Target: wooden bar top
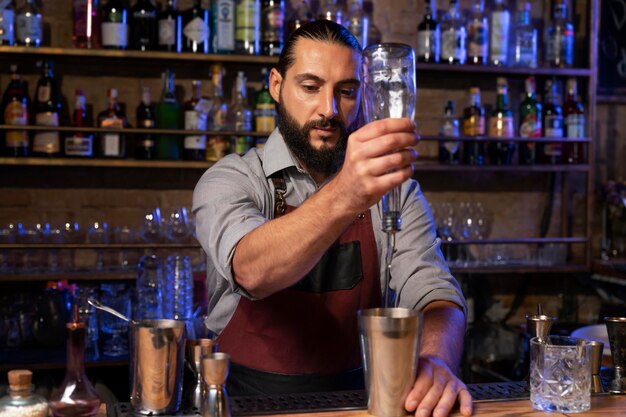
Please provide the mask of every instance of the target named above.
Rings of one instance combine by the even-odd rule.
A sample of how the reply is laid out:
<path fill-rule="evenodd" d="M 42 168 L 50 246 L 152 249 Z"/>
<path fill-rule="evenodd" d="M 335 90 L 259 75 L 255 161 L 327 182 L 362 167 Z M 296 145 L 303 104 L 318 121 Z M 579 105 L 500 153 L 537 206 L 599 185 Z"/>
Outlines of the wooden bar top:
<path fill-rule="evenodd" d="M 522 400 L 504 400 L 477 402 L 474 403 L 474 411 L 473 416 L 496 417 L 559 417 L 563 416 L 574 417 L 622 417 L 626 416 L 626 395 L 600 395 L 591 397 L 591 409 L 583 413 L 552 413 L 537 411 L 532 408 L 528 399 Z M 371 417 L 366 410 L 355 410 L 351 411 L 335 411 L 311 413 L 285 414 L 277 414 L 273 417 Z M 463 417 L 459 412 L 452 412 L 449 417 Z"/>

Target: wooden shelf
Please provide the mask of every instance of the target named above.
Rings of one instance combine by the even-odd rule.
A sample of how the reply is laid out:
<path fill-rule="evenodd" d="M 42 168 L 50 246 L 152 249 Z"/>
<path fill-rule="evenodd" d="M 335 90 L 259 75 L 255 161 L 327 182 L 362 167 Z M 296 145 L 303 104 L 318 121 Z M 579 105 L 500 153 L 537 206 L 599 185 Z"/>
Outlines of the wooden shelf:
<path fill-rule="evenodd" d="M 129 268 L 128 270 L 120 271 L 101 271 L 67 272 L 61 271 L 57 272 L 35 273 L 18 273 L 14 274 L 0 275 L 0 282 L 43 282 L 50 281 L 67 280 L 71 282 L 82 281 L 115 281 L 132 280 L 137 278 L 137 272 L 135 268 Z"/>
<path fill-rule="evenodd" d="M 466 165 L 453 165 L 441 164 L 435 161 L 419 161 L 413 165 L 416 172 L 429 171 L 443 172 L 441 171 L 456 172 L 460 171 L 467 172 L 493 172 L 497 171 L 506 172 L 589 172 L 591 167 L 587 164 L 565 164 L 551 165 L 547 164 L 543 165 L 487 165 L 480 166 Z"/>
<path fill-rule="evenodd" d="M 508 265 L 480 266 L 472 267 L 452 267 L 451 270 L 453 274 L 527 274 L 531 273 L 544 274 L 577 273 L 583 273 L 588 272 L 588 268 L 583 265 L 540 266 L 538 265 L 521 265 L 512 263 Z"/>
<path fill-rule="evenodd" d="M 96 158 L 65 158 L 61 157 L 57 158 L 19 157 L 0 157 L 0 165 L 27 166 L 73 167 L 90 167 L 113 168 L 127 168 L 178 169 L 200 169 L 204 170 L 210 168 L 214 162 L 202 161 L 177 161 L 155 160 L 118 159 Z"/>
<path fill-rule="evenodd" d="M 0 363 L 0 371 L 6 371 L 14 369 L 45 370 L 64 369 L 66 366 L 66 351 L 30 349 L 26 348 L 19 351 L 0 351 L 0 355 L 3 359 Z M 89 368 L 104 367 L 117 367 L 128 366 L 128 357 L 124 356 L 119 358 L 103 357 L 96 360 L 85 359 L 85 367 Z"/>
<path fill-rule="evenodd" d="M 128 50 L 88 49 L 45 47 L 35 48 L 11 46 L 0 46 L 0 54 L 20 56 L 33 56 L 37 58 L 70 57 L 112 59 L 130 59 L 172 61 L 190 61 L 211 62 L 232 63 L 269 65 L 278 63 L 278 57 L 254 55 L 201 54 L 152 51 L 147 52 Z"/>
<path fill-rule="evenodd" d="M 521 142 L 550 143 L 561 142 L 565 143 L 580 142 L 584 143 L 591 142 L 591 138 L 558 138 L 540 137 L 536 138 L 518 137 L 512 137 L 508 138 L 485 136 L 476 137 L 470 136 L 449 137 L 437 135 L 420 135 L 420 140 L 427 141 L 441 141 L 445 142 L 454 141 L 470 141 L 493 142 Z"/>
<path fill-rule="evenodd" d="M 68 250 L 73 249 L 94 250 L 98 249 L 109 250 L 114 250 L 127 249 L 131 250 L 152 249 L 193 249 L 200 248 L 199 243 L 118 243 L 104 244 L 82 243 L 70 244 L 0 244 L 0 250 Z"/>
<path fill-rule="evenodd" d="M 593 71 L 588 68 L 535 68 L 509 67 L 484 66 L 478 65 L 453 65 L 442 63 L 416 63 L 416 72 L 419 79 L 419 71 L 447 72 L 456 73 L 466 73 L 496 75 L 523 76 L 533 75 L 538 76 L 582 77 L 591 77 Z"/>
<path fill-rule="evenodd" d="M 442 244 L 457 245 L 484 245 L 491 244 L 495 245 L 510 244 L 578 244 L 587 243 L 588 239 L 585 237 L 557 237 L 553 238 L 550 237 L 546 238 L 504 238 L 484 239 L 476 240 L 478 239 L 454 240 L 446 241 L 442 239 Z"/>
<path fill-rule="evenodd" d="M 221 131 L 199 130 L 163 129 L 127 128 L 108 128 L 86 127 L 50 126 L 32 126 L 0 125 L 0 131 L 10 130 L 13 131 L 48 131 L 69 132 L 92 133 L 113 133 L 136 134 L 165 135 L 190 136 L 190 135 L 215 136 L 241 136 L 268 137 L 272 132 L 240 131 L 227 130 Z"/>

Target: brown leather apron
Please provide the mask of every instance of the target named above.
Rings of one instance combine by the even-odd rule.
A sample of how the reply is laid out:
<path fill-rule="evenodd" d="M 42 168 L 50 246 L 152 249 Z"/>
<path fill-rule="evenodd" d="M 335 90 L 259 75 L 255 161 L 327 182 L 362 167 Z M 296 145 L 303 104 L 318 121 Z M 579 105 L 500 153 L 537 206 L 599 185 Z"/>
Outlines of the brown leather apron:
<path fill-rule="evenodd" d="M 361 364 L 357 320 L 357 310 L 379 306 L 381 301 L 378 254 L 369 210 L 357 217 L 323 256 L 315 267 L 299 282 L 264 299 L 252 301 L 242 297 L 233 316 L 218 338 L 220 350 L 229 353 L 233 363 L 257 370 L 278 374 L 337 374 L 358 368 Z M 296 209 L 284 203 L 285 182 L 282 177 L 272 178 L 276 188 L 275 209 L 276 218 Z"/>

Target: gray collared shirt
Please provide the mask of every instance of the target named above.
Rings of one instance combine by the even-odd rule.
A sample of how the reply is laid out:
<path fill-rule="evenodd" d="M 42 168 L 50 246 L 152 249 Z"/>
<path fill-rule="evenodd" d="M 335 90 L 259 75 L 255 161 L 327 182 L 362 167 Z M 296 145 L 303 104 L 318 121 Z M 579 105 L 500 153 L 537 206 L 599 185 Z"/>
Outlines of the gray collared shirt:
<path fill-rule="evenodd" d="M 289 150 L 277 128 L 270 136 L 264 148 L 251 150 L 243 156 L 228 155 L 204 173 L 196 186 L 193 196 L 193 212 L 195 216 L 197 237 L 208 257 L 207 265 L 208 315 L 206 323 L 209 329 L 219 334 L 224 329 L 234 312 L 241 296 L 251 298 L 234 280 L 232 272 L 232 262 L 235 249 L 240 239 L 253 230 L 274 217 L 274 188 L 269 176 L 276 172 L 283 170 L 287 188 L 285 196 L 287 204 L 297 207 L 319 189 L 313 179 L 298 163 Z M 466 304 L 458 283 L 451 274 L 440 249 L 440 241 L 436 236 L 432 214 L 416 180 L 409 180 L 402 185 L 402 229 L 396 236 L 396 248 L 392 263 L 390 288 L 396 292 L 398 306 L 421 310 L 430 302 L 441 300 L 449 301 L 459 305 L 466 313 Z M 381 290 L 383 285 L 387 236 L 381 227 L 380 204 L 370 207 L 380 264 Z"/>

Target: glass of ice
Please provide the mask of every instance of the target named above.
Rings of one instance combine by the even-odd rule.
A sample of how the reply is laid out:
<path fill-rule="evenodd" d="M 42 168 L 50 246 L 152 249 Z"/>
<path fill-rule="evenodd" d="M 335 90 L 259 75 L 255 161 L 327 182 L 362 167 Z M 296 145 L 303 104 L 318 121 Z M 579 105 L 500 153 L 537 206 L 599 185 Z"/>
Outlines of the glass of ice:
<path fill-rule="evenodd" d="M 531 350 L 530 377 L 531 404 L 533 408 L 543 411 L 569 413 L 583 412 L 590 409 L 591 359 L 591 343 L 587 340 L 562 336 L 548 336 L 545 342 L 540 342 L 538 338 L 531 339 L 530 346 Z"/>

